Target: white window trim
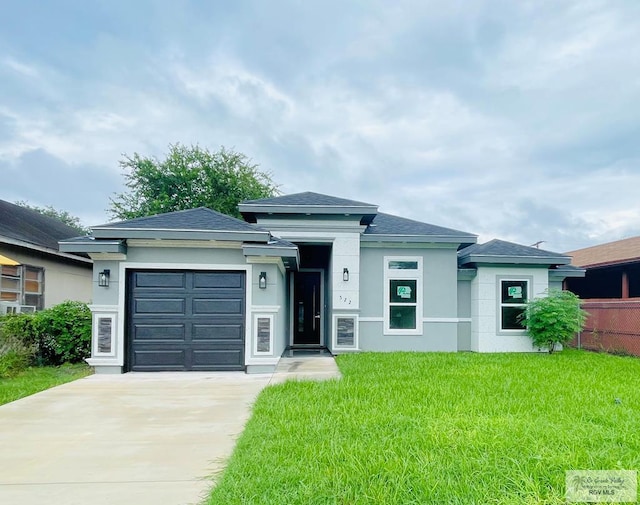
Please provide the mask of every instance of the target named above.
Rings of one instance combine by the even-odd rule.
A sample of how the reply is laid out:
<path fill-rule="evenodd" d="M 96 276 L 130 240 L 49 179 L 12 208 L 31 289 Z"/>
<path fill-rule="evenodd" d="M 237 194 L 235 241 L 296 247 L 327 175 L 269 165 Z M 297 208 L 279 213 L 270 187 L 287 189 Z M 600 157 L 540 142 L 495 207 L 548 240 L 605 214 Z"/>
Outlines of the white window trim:
<path fill-rule="evenodd" d="M 253 348 L 253 354 L 257 356 L 272 356 L 274 351 L 274 329 L 275 319 L 274 314 L 258 313 L 254 313 L 253 318 L 254 337 L 253 339 L 254 343 Z M 269 320 L 269 351 L 258 351 L 258 318 L 265 318 Z"/>
<path fill-rule="evenodd" d="M 423 258 L 419 256 L 384 256 L 384 262 L 383 266 L 384 274 L 383 314 L 384 326 L 384 335 L 423 335 L 423 272 Z M 416 280 L 416 329 L 394 329 L 390 328 L 390 320 L 389 313 L 391 304 L 389 300 L 390 298 L 390 280 L 395 280 L 398 279 Z M 398 261 L 417 262 L 418 269 L 413 270 L 388 269 L 389 261 Z"/>
<path fill-rule="evenodd" d="M 496 319 L 497 333 L 503 335 L 522 335 L 526 334 L 526 328 L 520 329 L 503 329 L 502 324 L 502 309 L 503 305 L 514 307 L 523 307 L 527 304 L 503 304 L 502 299 L 502 283 L 505 281 L 527 281 L 527 301 L 531 301 L 531 296 L 533 281 L 533 276 L 520 276 L 514 275 L 512 276 L 498 276 L 496 285 L 497 293 L 497 317 Z"/>
<path fill-rule="evenodd" d="M 359 318 L 358 314 L 348 313 L 333 314 L 332 348 L 332 349 L 337 350 L 359 350 Z M 354 346 L 340 346 L 337 341 L 338 321 L 337 323 L 338 318 L 350 318 L 354 320 Z"/>

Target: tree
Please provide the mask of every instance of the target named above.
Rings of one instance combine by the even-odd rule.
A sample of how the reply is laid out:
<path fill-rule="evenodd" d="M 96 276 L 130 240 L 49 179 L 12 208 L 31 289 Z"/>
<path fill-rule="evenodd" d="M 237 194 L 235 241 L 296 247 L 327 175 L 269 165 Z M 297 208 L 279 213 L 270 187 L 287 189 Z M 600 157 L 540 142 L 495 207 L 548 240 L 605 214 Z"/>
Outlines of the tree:
<path fill-rule="evenodd" d="M 164 160 L 142 156 L 135 152 L 133 156 L 124 155 L 124 159 L 119 162 L 124 174 L 128 191 L 116 195 L 110 200 L 111 204 L 109 211 L 114 218 L 123 220 L 180 210 L 205 207 L 236 217 L 240 217 L 237 207 L 242 200 L 266 198 L 279 194 L 278 187 L 272 180 L 270 174 L 258 170 L 258 166 L 252 163 L 245 155 L 223 147 L 218 151 L 213 153 L 197 145 L 188 147 L 178 143 L 169 146 L 169 152 Z"/>
<path fill-rule="evenodd" d="M 41 214 L 61 221 L 68 226 L 75 229 L 79 235 L 85 235 L 89 232 L 89 228 L 83 226 L 81 223 L 79 218 L 74 216 L 68 212 L 63 210 L 58 210 L 51 206 L 41 207 L 31 205 L 25 201 L 16 201 L 15 204 L 22 207 L 35 211 Z"/>
<path fill-rule="evenodd" d="M 521 322 L 532 339 L 534 346 L 547 347 L 551 354 L 556 344 L 566 344 L 579 332 L 583 329 L 586 320 L 587 312 L 580 307 L 580 298 L 570 291 L 552 290 L 547 296 L 534 299 L 528 302 Z"/>

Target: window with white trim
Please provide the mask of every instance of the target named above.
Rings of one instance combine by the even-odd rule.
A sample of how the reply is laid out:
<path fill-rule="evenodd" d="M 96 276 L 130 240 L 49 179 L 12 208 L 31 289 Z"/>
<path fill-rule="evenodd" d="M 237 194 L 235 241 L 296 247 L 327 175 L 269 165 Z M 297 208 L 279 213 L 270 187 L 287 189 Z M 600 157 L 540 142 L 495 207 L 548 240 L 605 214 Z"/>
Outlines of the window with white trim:
<path fill-rule="evenodd" d="M 385 266 L 384 279 L 385 285 L 384 306 L 385 334 L 422 334 L 422 257 L 384 257 Z"/>
<path fill-rule="evenodd" d="M 525 310 L 528 297 L 529 280 L 521 279 L 500 279 L 500 330 L 514 330 L 525 331 L 520 321 Z"/>
<path fill-rule="evenodd" d="M 44 269 L 42 268 L 25 265 L 12 266 L 4 265 L 0 267 L 0 300 L 17 303 L 23 305 L 32 306 L 39 310 L 44 309 Z"/>

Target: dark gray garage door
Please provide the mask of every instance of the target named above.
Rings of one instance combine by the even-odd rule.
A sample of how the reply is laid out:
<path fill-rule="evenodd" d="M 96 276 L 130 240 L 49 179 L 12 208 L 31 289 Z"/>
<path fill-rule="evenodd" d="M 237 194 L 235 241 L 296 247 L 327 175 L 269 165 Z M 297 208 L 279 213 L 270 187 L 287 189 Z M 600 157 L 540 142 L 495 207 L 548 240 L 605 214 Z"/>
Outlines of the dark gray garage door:
<path fill-rule="evenodd" d="M 245 272 L 167 271 L 158 271 L 132 271 L 128 277 L 128 338 L 129 354 L 128 369 L 134 371 L 191 371 L 244 370 L 245 302 Z"/>

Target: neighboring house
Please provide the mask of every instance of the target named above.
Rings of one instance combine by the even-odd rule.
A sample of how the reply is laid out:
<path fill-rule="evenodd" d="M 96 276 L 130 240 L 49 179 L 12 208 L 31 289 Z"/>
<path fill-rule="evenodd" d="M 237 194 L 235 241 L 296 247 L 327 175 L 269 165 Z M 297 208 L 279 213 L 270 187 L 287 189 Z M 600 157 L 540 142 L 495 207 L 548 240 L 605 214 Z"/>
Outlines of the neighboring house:
<path fill-rule="evenodd" d="M 50 307 L 68 299 L 89 302 L 92 295 L 92 260 L 86 256 L 59 251 L 58 241 L 76 236 L 77 231 L 56 219 L 45 216 L 35 211 L 4 201 L 0 200 L 0 313 L 38 310 Z"/>
<path fill-rule="evenodd" d="M 579 344 L 583 347 L 594 349 L 628 353 L 640 356 L 640 236 L 624 239 L 565 253 L 572 257 L 572 264 L 586 270 L 585 278 L 573 278 L 565 280 L 565 287 L 583 299 L 583 307 L 589 314 Z"/>
<path fill-rule="evenodd" d="M 290 347 L 325 347 L 334 353 L 361 351 L 537 351 L 515 321 L 528 299 L 543 294 L 548 287 L 560 287 L 564 277 L 584 273 L 568 266 L 570 257 L 499 241 L 477 246 L 475 235 L 378 212 L 376 205 L 313 193 L 303 193 L 240 203 L 239 208 L 245 222 L 204 208 L 175 212 L 93 227 L 93 236 L 60 242 L 62 251 L 88 253 L 94 260 L 94 333 L 91 363 L 98 372 L 173 370 L 244 370 L 258 372 L 273 370 L 284 350 Z"/>

